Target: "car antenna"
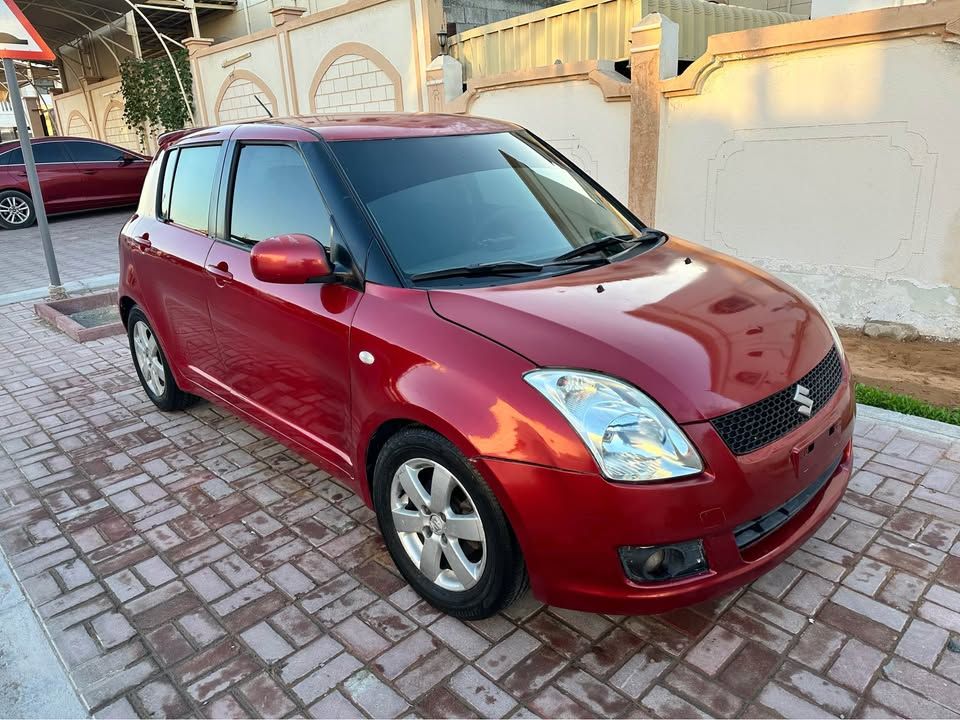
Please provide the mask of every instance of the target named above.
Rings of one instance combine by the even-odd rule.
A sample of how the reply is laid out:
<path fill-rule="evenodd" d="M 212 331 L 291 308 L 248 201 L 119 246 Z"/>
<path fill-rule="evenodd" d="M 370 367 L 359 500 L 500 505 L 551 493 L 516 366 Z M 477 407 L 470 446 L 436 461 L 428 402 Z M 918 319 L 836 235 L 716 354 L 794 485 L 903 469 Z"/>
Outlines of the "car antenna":
<path fill-rule="evenodd" d="M 254 97 L 267 114 L 269 118 L 273 119 L 273 115 L 264 103 L 259 97 L 258 95 L 254 95 Z"/>

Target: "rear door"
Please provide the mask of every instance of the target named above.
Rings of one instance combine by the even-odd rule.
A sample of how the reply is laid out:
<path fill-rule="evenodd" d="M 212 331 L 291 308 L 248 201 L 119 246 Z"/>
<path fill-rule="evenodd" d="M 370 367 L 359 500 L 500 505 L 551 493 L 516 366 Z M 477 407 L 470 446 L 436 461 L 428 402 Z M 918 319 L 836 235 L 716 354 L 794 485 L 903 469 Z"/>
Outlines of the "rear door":
<path fill-rule="evenodd" d="M 83 189 L 77 166 L 66 152 L 65 143 L 61 141 L 33 142 L 32 147 L 46 210 L 50 213 L 64 212 L 82 208 Z M 14 148 L 0 157 L 0 162 L 8 177 L 24 192 L 29 193 L 29 187 L 21 148 Z"/>
<path fill-rule="evenodd" d="M 351 322 L 362 293 L 346 284 L 275 284 L 258 281 L 251 272 L 250 251 L 261 240 L 290 232 L 309 235 L 329 250 L 333 229 L 331 214 L 297 142 L 270 142 L 257 139 L 262 131 L 255 128 L 239 128 L 233 137 L 238 139 L 226 166 L 232 168 L 226 191 L 225 209 L 226 227 L 222 238 L 215 242 L 206 261 L 211 276 L 210 315 L 223 357 L 223 374 L 219 379 L 232 401 L 287 438 L 306 446 L 318 460 L 329 462 L 330 469 L 352 474 L 349 444 L 350 393 L 349 340 Z"/>
<path fill-rule="evenodd" d="M 212 286 L 204 263 L 213 241 L 209 234 L 211 206 L 221 169 L 223 146 L 219 143 L 200 143 L 183 145 L 163 153 L 156 217 L 138 216 L 127 228 L 140 300 L 175 368 L 190 381 L 208 386 L 220 363 L 216 339 L 211 329 L 207 301 Z"/>
<path fill-rule="evenodd" d="M 64 142 L 83 179 L 82 188 L 87 208 L 106 207 L 134 204 L 138 200 L 144 177 L 149 165 L 148 161 L 120 147 L 92 140 L 72 140 Z"/>

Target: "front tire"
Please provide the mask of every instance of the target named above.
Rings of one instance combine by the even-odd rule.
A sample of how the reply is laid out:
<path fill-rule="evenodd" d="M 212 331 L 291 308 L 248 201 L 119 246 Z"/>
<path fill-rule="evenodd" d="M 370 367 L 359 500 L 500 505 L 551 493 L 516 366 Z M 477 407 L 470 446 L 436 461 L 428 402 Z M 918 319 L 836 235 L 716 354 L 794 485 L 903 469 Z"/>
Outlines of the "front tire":
<path fill-rule="evenodd" d="M 137 306 L 130 310 L 127 321 L 128 337 L 133 362 L 140 382 L 149 399 L 162 411 L 173 411 L 181 410 L 192 404 L 197 398 L 181 390 L 177 384 L 154 331 L 142 310 Z"/>
<path fill-rule="evenodd" d="M 29 195 L 16 190 L 5 190 L 0 193 L 0 226 L 6 229 L 19 229 L 31 226 L 36 222 L 35 208 Z"/>
<path fill-rule="evenodd" d="M 373 500 L 382 534 L 392 558 L 406 580 L 430 604 L 452 616 L 468 620 L 487 618 L 508 606 L 527 589 L 528 580 L 520 549 L 508 521 L 494 495 L 477 471 L 450 441 L 425 428 L 407 428 L 389 439 L 378 456 L 373 477 Z"/>

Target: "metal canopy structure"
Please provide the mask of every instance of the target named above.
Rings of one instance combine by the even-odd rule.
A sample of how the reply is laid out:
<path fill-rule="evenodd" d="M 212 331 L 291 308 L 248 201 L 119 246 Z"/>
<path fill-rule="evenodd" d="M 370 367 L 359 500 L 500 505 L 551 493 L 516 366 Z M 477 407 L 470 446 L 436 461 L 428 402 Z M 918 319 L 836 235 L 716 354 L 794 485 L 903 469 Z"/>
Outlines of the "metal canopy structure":
<path fill-rule="evenodd" d="M 25 0 L 18 0 L 19 7 L 55 52 L 61 47 L 75 44 L 85 36 L 102 35 L 104 26 L 111 26 L 119 31 L 128 32 L 127 17 L 131 12 L 139 38 L 139 49 L 143 57 L 163 54 L 163 47 L 153 28 L 168 40 L 178 43 L 186 38 L 197 34 L 197 20 L 211 13 L 235 10 L 237 0 L 129 0 Z M 121 49 L 135 55 L 135 43 L 131 40 L 116 47 L 117 41 L 112 38 L 103 38 L 104 42 L 115 46 L 114 51 Z"/>

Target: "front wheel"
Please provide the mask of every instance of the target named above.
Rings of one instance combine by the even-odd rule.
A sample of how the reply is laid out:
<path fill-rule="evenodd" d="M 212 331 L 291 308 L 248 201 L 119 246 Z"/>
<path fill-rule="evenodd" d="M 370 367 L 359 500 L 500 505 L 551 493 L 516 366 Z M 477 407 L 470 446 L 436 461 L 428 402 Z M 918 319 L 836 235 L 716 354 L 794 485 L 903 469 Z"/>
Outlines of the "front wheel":
<path fill-rule="evenodd" d="M 380 527 L 390 554 L 403 575 L 416 591 L 433 606 L 453 616 L 464 619 L 481 619 L 492 615 L 509 605 L 525 591 L 528 584 L 526 571 L 516 539 L 497 500 L 478 472 L 448 440 L 425 428 L 408 428 L 389 439 L 377 459 L 373 481 L 373 497 Z"/>
<path fill-rule="evenodd" d="M 16 190 L 5 190 L 0 193 L 0 225 L 7 229 L 18 229 L 28 227 L 34 224 L 36 220 L 35 210 L 31 198 L 24 193 Z"/>

